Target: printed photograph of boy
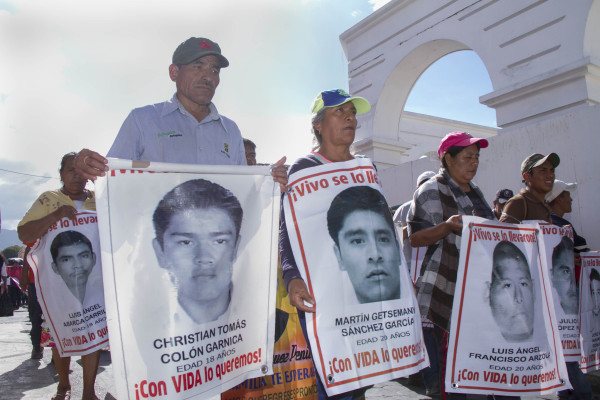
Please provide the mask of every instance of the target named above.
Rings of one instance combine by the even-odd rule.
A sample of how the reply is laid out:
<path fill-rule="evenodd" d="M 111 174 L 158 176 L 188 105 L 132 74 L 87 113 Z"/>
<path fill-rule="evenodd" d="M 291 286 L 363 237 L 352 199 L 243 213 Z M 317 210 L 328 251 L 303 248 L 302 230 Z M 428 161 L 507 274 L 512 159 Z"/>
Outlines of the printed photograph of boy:
<path fill-rule="evenodd" d="M 167 193 L 159 203 L 153 214 L 155 234 L 152 244 L 159 265 L 167 271 L 177 291 L 177 297 L 180 308 L 194 321 L 199 324 L 216 320 L 228 310 L 231 297 L 233 264 L 236 259 L 240 238 L 243 211 L 239 201 L 229 190 L 215 183 L 202 179 L 186 181 Z"/>
<path fill-rule="evenodd" d="M 377 190 L 367 186 L 354 186 L 339 193 L 332 201 L 327 214 L 327 222 L 329 233 L 334 242 L 334 250 L 340 269 L 347 272 L 358 300 L 361 304 L 390 300 L 399 299 L 401 295 L 400 273 L 401 257 L 390 210 L 382 194 Z"/>
<path fill-rule="evenodd" d="M 534 327 L 534 292 L 532 279 L 528 263 L 524 254 L 517 246 L 510 242 L 502 241 L 497 244 L 493 252 L 493 262 L 491 280 L 489 287 L 489 302 L 493 317 L 504 339 L 509 342 L 523 342 L 532 338 Z"/>
<path fill-rule="evenodd" d="M 573 241 L 567 237 L 563 237 L 559 243 L 554 249 L 552 255 L 552 283 L 559 297 L 561 306 L 565 314 L 577 314 L 578 310 L 578 297 L 574 267 L 574 258 Z"/>
<path fill-rule="evenodd" d="M 66 231 L 58 234 L 53 240 L 50 247 L 50 251 L 52 259 L 52 270 L 61 277 L 70 291 L 77 300 L 83 304 L 85 296 L 88 278 L 96 263 L 96 257 L 89 239 L 78 231 Z"/>

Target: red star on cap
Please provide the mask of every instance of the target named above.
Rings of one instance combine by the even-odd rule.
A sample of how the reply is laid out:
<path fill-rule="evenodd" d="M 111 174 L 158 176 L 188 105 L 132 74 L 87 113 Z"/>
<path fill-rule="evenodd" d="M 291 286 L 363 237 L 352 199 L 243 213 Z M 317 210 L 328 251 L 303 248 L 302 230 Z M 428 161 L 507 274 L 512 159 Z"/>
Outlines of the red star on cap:
<path fill-rule="evenodd" d="M 203 41 L 198 44 L 201 44 L 201 49 L 205 49 L 205 48 L 210 50 L 211 48 L 211 44 L 206 41 Z"/>

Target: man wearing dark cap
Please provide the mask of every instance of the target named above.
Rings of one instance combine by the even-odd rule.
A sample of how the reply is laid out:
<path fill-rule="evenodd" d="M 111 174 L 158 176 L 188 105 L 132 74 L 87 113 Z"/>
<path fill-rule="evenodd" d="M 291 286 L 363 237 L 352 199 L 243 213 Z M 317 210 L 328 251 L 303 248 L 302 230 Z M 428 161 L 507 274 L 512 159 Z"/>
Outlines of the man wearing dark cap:
<path fill-rule="evenodd" d="M 493 203 L 493 210 L 494 214 L 498 220 L 500 219 L 502 212 L 507 201 L 514 196 L 513 190 L 508 189 L 501 189 L 496 193 L 496 197 Z"/>
<path fill-rule="evenodd" d="M 500 219 L 501 222 L 516 223 L 521 223 L 526 220 L 542 220 L 552 224 L 551 216 L 552 212 L 549 206 L 545 203 L 545 195 L 552 190 L 555 178 L 555 168 L 560 164 L 560 158 L 555 152 L 545 156 L 537 153 L 531 155 L 525 159 L 521 165 L 521 173 L 526 187 L 517 195 L 508 200 L 505 206 Z"/>
<path fill-rule="evenodd" d="M 134 109 L 125 120 L 107 156 L 124 159 L 189 164 L 222 165 L 247 165 L 241 133 L 235 122 L 221 115 L 212 101 L 216 89 L 220 81 L 220 70 L 228 66 L 229 62 L 222 54 L 219 45 L 209 39 L 192 37 L 180 44 L 173 53 L 172 63 L 169 67 L 169 76 L 176 86 L 176 92 L 169 101 Z M 99 176 L 103 176 L 108 169 L 106 159 L 99 154 L 84 148 L 76 158 L 76 167 L 79 174 L 88 179 L 94 180 Z M 273 179 L 281 184 L 287 183 L 286 170 L 282 166 L 285 160 L 283 159 L 275 163 L 272 171 Z"/>

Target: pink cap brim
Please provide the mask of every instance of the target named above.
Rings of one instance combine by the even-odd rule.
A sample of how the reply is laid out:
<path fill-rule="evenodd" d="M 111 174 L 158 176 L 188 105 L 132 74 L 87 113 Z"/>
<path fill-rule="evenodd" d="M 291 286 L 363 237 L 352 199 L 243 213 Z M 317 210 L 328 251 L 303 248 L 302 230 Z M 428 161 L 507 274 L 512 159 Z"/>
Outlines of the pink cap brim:
<path fill-rule="evenodd" d="M 445 152 L 449 149 L 454 146 L 465 147 L 478 143 L 480 144 L 480 148 L 487 148 L 489 143 L 486 139 L 480 138 L 469 137 L 465 137 L 457 140 L 456 141 L 448 140 L 447 143 L 444 143 L 444 147 L 440 146 L 438 150 L 438 155 L 441 160 Z"/>

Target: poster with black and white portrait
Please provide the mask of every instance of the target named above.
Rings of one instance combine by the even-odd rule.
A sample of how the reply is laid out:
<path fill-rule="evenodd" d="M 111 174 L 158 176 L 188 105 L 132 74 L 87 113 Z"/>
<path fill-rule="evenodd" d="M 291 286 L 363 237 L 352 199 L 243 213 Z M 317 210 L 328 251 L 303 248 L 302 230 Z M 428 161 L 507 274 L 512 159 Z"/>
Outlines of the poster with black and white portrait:
<path fill-rule="evenodd" d="M 63 218 L 52 225 L 46 234 L 39 239 L 28 254 L 28 261 L 34 273 L 39 302 L 58 351 L 63 357 L 88 354 L 108 345 L 108 337 L 103 286 L 97 219 L 96 212 L 79 212 L 73 219 Z"/>
<path fill-rule="evenodd" d="M 582 357 L 580 363 L 580 367 L 583 372 L 588 372 L 600 369 L 600 252 L 587 252 L 581 254 L 580 301 L 580 326 L 582 353 Z"/>
<path fill-rule="evenodd" d="M 551 393 L 555 391 L 570 388 L 557 323 L 545 254 L 547 250 L 540 236 L 540 228 L 536 223 L 515 225 L 496 222 L 476 217 L 462 216 L 463 228 L 461 242 L 459 266 L 452 313 L 447 366 L 445 379 L 447 391 L 458 393 L 470 393 L 508 395 L 530 395 Z"/>
<path fill-rule="evenodd" d="M 138 162 L 111 160 L 109 174 L 97 183 L 96 193 L 101 235 L 102 257 L 106 266 L 104 276 L 111 337 L 111 354 L 116 373 L 124 379 L 117 379 L 118 397 L 133 399 L 148 397 L 170 399 L 204 398 L 218 394 L 248 379 L 271 374 L 276 284 L 279 188 L 274 183 L 268 167 L 204 166 L 153 163 L 145 165 Z"/>
<path fill-rule="evenodd" d="M 311 295 L 316 301 L 316 313 L 306 313 L 307 328 L 316 367 L 328 395 L 334 395 L 376 383 L 415 373 L 429 364 L 422 338 L 421 321 L 407 266 L 402 254 L 390 211 L 381 190 L 376 171 L 370 160 L 362 157 L 350 161 L 327 164 L 302 170 L 290 175 L 288 184 L 291 189 L 283 199 L 286 223 L 295 260 Z"/>
<path fill-rule="evenodd" d="M 579 311 L 578 290 L 576 282 L 574 255 L 573 230 L 571 226 L 561 227 L 544 222 L 538 222 L 540 229 L 540 237 L 544 242 L 546 251 L 545 255 L 549 278 L 551 283 L 557 323 L 566 362 L 580 362 L 581 356 L 579 326 Z"/>

